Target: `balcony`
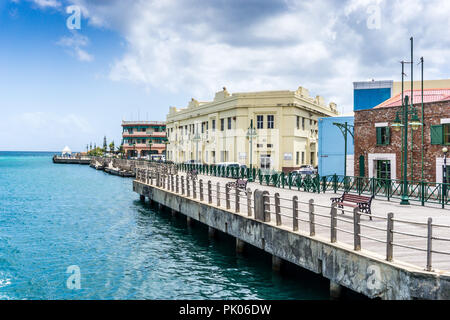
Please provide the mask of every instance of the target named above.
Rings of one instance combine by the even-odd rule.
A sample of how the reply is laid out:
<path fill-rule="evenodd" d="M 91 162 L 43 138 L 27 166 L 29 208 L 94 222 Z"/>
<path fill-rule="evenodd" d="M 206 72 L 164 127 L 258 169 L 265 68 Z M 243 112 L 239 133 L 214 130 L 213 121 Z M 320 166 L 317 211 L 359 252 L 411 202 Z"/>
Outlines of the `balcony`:
<path fill-rule="evenodd" d="M 149 133 L 145 132 L 137 132 L 130 133 L 126 131 L 121 135 L 125 138 L 164 138 L 166 137 L 166 133 L 164 132 L 153 132 Z"/>

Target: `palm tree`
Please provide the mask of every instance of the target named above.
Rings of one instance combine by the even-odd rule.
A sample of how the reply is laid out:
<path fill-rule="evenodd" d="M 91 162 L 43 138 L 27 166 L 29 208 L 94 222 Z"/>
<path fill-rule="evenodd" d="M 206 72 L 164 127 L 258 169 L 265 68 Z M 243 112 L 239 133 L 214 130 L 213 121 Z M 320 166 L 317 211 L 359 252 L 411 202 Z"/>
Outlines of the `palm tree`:
<path fill-rule="evenodd" d="M 112 153 L 114 153 L 115 149 L 115 145 L 113 140 L 109 145 L 110 151 Z"/>

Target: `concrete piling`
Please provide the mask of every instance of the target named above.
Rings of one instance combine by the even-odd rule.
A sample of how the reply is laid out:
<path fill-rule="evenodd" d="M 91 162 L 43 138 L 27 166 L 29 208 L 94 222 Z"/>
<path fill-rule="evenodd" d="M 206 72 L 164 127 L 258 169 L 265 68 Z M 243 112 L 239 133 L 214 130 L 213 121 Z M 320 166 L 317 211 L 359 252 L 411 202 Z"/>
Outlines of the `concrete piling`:
<path fill-rule="evenodd" d="M 281 270 L 282 265 L 283 261 L 282 259 L 274 255 L 272 255 L 272 270 L 276 272 L 280 272 Z"/>
<path fill-rule="evenodd" d="M 330 300 L 339 300 L 342 294 L 342 291 L 343 287 L 335 282 L 330 280 Z"/>
<path fill-rule="evenodd" d="M 240 254 L 244 253 L 245 247 L 245 242 L 237 238 L 236 239 L 236 253 Z"/>

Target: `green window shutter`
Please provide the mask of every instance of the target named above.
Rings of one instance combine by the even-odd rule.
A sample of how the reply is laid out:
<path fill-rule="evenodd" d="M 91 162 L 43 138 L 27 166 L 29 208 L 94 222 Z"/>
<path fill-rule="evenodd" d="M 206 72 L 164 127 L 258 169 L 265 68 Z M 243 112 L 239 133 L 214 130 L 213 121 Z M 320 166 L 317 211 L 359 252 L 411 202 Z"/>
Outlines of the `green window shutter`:
<path fill-rule="evenodd" d="M 390 143 L 390 127 L 386 127 L 386 145 L 389 145 Z"/>
<path fill-rule="evenodd" d="M 432 125 L 430 128 L 431 144 L 434 145 L 442 145 L 443 143 L 443 126 L 441 125 Z"/>
<path fill-rule="evenodd" d="M 376 143 L 377 145 L 381 145 L 381 129 L 382 128 L 378 127 L 376 129 Z"/>

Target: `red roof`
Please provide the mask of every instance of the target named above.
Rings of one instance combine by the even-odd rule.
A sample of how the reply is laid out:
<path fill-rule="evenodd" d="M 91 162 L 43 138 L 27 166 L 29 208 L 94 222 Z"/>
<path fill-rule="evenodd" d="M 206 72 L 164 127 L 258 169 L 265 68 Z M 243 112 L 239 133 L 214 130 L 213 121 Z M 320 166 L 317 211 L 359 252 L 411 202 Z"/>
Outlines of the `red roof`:
<path fill-rule="evenodd" d="M 423 102 L 426 103 L 450 100 L 450 88 L 445 89 L 424 89 Z M 402 106 L 402 94 L 400 93 L 395 96 L 389 99 L 374 108 L 393 107 Z M 420 88 L 419 90 L 413 90 L 413 100 L 414 98 L 413 104 L 420 104 L 422 101 L 422 96 Z M 404 96 L 408 96 L 411 97 L 411 90 L 404 90 Z"/>

